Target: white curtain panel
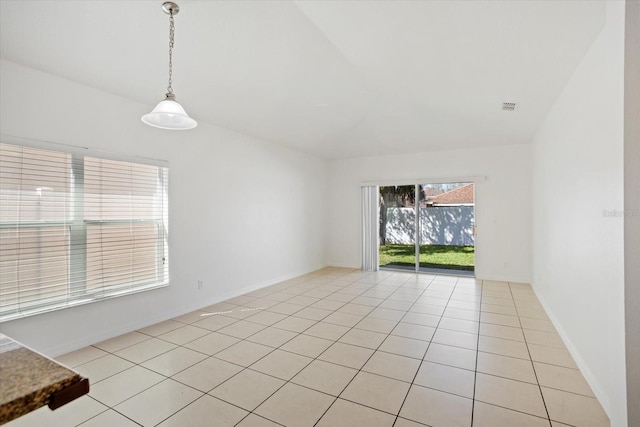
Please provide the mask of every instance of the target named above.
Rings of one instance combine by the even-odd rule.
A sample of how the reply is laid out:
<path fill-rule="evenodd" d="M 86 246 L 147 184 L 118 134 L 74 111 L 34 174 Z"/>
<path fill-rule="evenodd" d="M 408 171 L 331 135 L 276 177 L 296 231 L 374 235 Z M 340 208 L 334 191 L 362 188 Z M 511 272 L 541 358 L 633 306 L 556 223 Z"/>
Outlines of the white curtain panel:
<path fill-rule="evenodd" d="M 379 267 L 378 238 L 379 225 L 378 214 L 378 186 L 364 186 L 361 188 L 362 210 L 362 270 L 367 271 L 377 271 Z"/>

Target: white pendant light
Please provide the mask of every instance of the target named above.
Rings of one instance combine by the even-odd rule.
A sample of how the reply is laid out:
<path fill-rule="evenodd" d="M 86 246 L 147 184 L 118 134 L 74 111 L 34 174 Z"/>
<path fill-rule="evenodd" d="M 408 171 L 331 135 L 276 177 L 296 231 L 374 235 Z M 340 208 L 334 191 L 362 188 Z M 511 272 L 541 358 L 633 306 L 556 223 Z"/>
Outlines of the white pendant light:
<path fill-rule="evenodd" d="M 189 116 L 181 105 L 177 102 L 173 93 L 172 84 L 172 53 L 174 42 L 174 17 L 179 11 L 178 5 L 172 2 L 165 2 L 162 6 L 164 12 L 170 16 L 169 60 L 169 76 L 167 92 L 164 100 L 160 101 L 151 113 L 146 114 L 140 119 L 145 123 L 151 126 L 163 129 L 174 130 L 187 130 L 197 127 L 197 122 Z"/>

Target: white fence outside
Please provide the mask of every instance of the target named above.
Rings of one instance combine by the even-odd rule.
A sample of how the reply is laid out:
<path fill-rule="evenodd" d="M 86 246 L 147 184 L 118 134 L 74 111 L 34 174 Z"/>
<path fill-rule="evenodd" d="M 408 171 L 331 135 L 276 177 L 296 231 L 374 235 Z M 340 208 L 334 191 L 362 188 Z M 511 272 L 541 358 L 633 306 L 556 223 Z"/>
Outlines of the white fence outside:
<path fill-rule="evenodd" d="M 420 244 L 454 245 L 465 246 L 474 246 L 474 237 L 473 233 L 474 221 L 474 206 L 444 206 L 438 207 L 420 208 L 420 216 L 419 232 Z M 415 228 L 415 210 L 411 208 L 387 208 L 386 239 L 387 244 L 413 244 Z"/>

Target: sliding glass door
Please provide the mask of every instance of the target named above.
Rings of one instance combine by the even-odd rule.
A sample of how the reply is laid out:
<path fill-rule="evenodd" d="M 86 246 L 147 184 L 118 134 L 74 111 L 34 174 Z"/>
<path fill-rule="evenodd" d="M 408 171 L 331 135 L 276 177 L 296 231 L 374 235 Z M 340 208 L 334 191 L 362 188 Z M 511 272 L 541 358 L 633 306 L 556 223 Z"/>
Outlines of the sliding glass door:
<path fill-rule="evenodd" d="M 473 183 L 450 183 L 432 184 L 419 184 L 421 196 L 418 211 L 419 222 L 418 227 L 419 244 L 418 265 L 418 271 L 442 273 L 447 272 L 458 274 L 473 274 L 475 261 L 475 238 L 474 234 L 475 220 L 475 187 Z"/>
<path fill-rule="evenodd" d="M 473 275 L 475 262 L 475 189 L 473 183 L 424 183 L 412 185 L 386 186 L 379 187 L 379 218 L 380 222 L 379 241 L 379 268 L 405 269 L 416 271 Z"/>
<path fill-rule="evenodd" d="M 416 266 L 416 185 L 403 185 L 401 186 L 387 186 L 379 187 L 380 199 L 380 226 L 379 251 L 380 267 L 415 270 Z"/>

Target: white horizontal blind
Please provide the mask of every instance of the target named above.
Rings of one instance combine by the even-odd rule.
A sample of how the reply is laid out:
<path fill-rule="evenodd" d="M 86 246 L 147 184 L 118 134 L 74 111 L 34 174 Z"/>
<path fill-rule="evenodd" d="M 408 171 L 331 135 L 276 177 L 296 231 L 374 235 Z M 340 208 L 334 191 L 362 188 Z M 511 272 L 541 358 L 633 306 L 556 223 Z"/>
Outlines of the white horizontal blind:
<path fill-rule="evenodd" d="M 168 284 L 167 239 L 168 208 L 167 197 L 168 169 L 161 167 L 143 164 L 6 144 L 0 144 L 0 321 L 157 287 Z"/>

